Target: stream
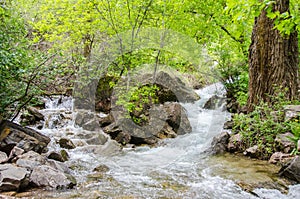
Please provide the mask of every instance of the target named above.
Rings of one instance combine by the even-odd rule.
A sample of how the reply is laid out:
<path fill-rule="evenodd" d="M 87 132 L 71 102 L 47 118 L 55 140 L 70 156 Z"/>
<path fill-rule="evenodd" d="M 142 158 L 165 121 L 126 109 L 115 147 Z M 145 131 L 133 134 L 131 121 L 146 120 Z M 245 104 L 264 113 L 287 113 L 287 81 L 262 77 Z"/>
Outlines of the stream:
<path fill-rule="evenodd" d="M 236 182 L 237 178 L 241 179 L 259 181 L 268 178 L 273 179 L 272 175 L 278 168 L 268 164 L 259 162 L 256 166 L 252 161 L 246 158 L 233 157 L 223 158 L 213 158 L 203 152 L 209 147 L 213 137 L 221 132 L 225 121 L 230 118 L 230 114 L 221 107 L 216 110 L 207 110 L 202 108 L 205 102 L 214 94 L 223 95 L 222 85 L 215 84 L 196 91 L 202 99 L 192 104 L 182 104 L 186 110 L 193 129 L 192 133 L 179 136 L 175 138 L 163 140 L 158 147 L 152 148 L 145 146 L 133 148 L 125 148 L 121 151 L 117 150 L 115 144 L 102 132 L 98 132 L 109 139 L 103 146 L 88 145 L 82 135 L 90 133 L 82 129 L 74 127 L 72 107 L 72 98 L 66 97 L 47 100 L 45 109 L 41 111 L 47 118 L 41 131 L 53 140 L 49 146 L 51 150 L 60 150 L 58 145 L 55 141 L 62 137 L 67 137 L 73 141 L 77 147 L 68 151 L 70 159 L 67 163 L 72 170 L 72 174 L 77 180 L 78 184 L 74 189 L 68 190 L 45 191 L 37 190 L 29 198 L 157 198 L 196 198 L 207 199 L 220 198 L 225 199 L 280 198 L 285 199 L 300 198 L 300 186 L 290 186 L 288 194 L 284 194 L 274 189 L 256 189 L 251 193 L 244 191 Z M 99 165 L 105 165 L 110 169 L 106 172 L 96 173 L 92 170 Z"/>

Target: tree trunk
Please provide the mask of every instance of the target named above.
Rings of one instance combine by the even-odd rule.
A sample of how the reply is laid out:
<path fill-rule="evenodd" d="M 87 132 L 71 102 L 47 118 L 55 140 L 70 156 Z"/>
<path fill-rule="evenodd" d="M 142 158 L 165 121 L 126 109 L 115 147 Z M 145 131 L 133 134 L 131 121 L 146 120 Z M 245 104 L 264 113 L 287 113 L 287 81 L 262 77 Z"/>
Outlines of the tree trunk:
<path fill-rule="evenodd" d="M 86 34 L 83 40 L 84 45 L 83 52 L 83 56 L 88 60 L 89 60 L 91 55 L 93 43 L 94 41 L 94 35 Z"/>
<path fill-rule="evenodd" d="M 297 34 L 296 30 L 289 35 L 281 35 L 277 29 L 274 29 L 274 20 L 268 18 L 264 9 L 258 18 L 256 18 L 252 34 L 252 42 L 249 49 L 249 96 L 247 105 L 248 111 L 252 111 L 255 105 L 259 104 L 261 101 L 272 103 L 272 96 L 276 93 L 276 88 L 280 88 L 282 92 L 286 87 L 287 91 L 285 93 L 287 99 L 291 100 L 297 98 L 298 88 L 298 66 L 299 62 L 298 57 L 299 55 Z M 281 13 L 289 11 L 289 0 L 277 0 L 272 11 L 278 11 Z"/>

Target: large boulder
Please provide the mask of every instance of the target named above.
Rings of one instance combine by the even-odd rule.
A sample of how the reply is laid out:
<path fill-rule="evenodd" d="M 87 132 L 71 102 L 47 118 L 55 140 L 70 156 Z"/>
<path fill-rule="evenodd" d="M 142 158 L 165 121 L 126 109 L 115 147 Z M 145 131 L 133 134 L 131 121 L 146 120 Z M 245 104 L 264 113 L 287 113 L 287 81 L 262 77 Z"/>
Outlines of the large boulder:
<path fill-rule="evenodd" d="M 37 187 L 43 187 L 52 189 L 53 188 L 57 189 L 64 188 L 71 188 L 77 183 L 75 183 L 73 178 L 61 171 L 52 167 L 45 165 L 40 165 L 42 166 L 35 167 L 32 172 L 29 179 L 30 179 L 30 183 Z"/>
<path fill-rule="evenodd" d="M 141 126 L 135 123 L 129 118 L 123 118 L 116 120 L 119 123 L 113 123 L 109 125 L 104 128 L 104 132 L 108 134 L 117 141 L 122 144 L 127 144 L 129 143 L 138 145 L 143 144 L 149 144 L 151 145 L 157 143 L 159 139 L 168 138 L 173 138 L 179 135 L 181 135 L 192 132 L 192 128 L 189 121 L 185 111 L 183 107 L 179 103 L 175 102 L 168 102 L 163 105 L 155 106 L 150 108 L 150 116 L 149 123 Z"/>
<path fill-rule="evenodd" d="M 0 165 L 0 191 L 17 191 L 21 188 L 23 188 L 28 185 L 28 181 L 27 176 L 29 175 L 29 171 L 27 169 L 10 164 L 3 164 L 5 165 Z"/>
<path fill-rule="evenodd" d="M 289 179 L 298 183 L 300 183 L 300 157 L 298 156 L 295 157 L 295 158 L 288 163 L 283 166 L 279 172 L 279 175 L 287 177 Z"/>
<path fill-rule="evenodd" d="M 199 95 L 191 88 L 187 86 L 186 85 L 180 78 L 170 74 L 170 73 L 163 71 L 159 71 L 156 75 L 154 81 L 153 79 L 153 75 L 151 74 L 146 74 L 142 76 L 141 82 L 143 82 L 143 84 L 152 83 L 156 84 L 160 89 L 160 90 L 158 94 L 159 102 L 162 103 L 169 101 L 190 102 L 194 102 L 200 99 Z"/>
<path fill-rule="evenodd" d="M 17 157 L 16 164 L 17 165 L 21 167 L 28 168 L 26 169 L 32 170 L 36 167 L 42 165 L 46 163 L 46 157 L 43 156 L 33 151 L 29 151 L 29 152 L 23 154 Z"/>
<path fill-rule="evenodd" d="M 43 152 L 46 148 L 49 142 L 50 142 L 50 138 L 34 130 L 29 128 L 23 127 L 15 123 L 5 120 L 1 122 L 0 127 L 0 150 L 5 152 L 9 154 L 13 147 L 16 146 L 22 149 L 26 152 L 31 150 L 35 151 L 39 153 Z"/>
<path fill-rule="evenodd" d="M 163 71 L 160 71 L 155 75 L 155 81 L 153 75 L 148 73 L 136 77 L 141 77 L 137 81 L 143 85 L 154 84 L 158 86 L 159 88 L 157 95 L 160 103 L 163 103 L 169 101 L 189 102 L 193 102 L 199 100 L 200 98 L 193 89 L 189 87 L 178 77 L 167 72 Z M 112 82 L 116 83 L 118 82 L 118 78 L 111 76 L 103 76 L 99 81 L 97 85 L 95 99 L 95 110 L 107 113 L 111 110 L 112 96 L 114 89 L 111 85 Z"/>

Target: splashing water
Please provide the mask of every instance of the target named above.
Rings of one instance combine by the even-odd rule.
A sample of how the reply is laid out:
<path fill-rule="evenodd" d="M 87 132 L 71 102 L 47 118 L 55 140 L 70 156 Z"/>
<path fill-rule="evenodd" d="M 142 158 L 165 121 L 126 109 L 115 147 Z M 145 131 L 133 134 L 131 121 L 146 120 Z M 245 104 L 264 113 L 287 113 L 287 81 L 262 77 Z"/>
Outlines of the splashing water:
<path fill-rule="evenodd" d="M 207 148 L 211 142 L 212 138 L 221 132 L 224 123 L 231 115 L 225 111 L 222 111 L 222 107 L 215 110 L 207 110 L 202 108 L 204 103 L 214 94 L 223 95 L 224 93 L 222 85 L 215 84 L 197 91 L 201 99 L 194 103 L 182 104 L 187 111 L 193 130 L 190 134 L 182 135 L 172 139 L 166 139 L 161 143 L 159 147 L 153 148 L 146 146 L 134 148 L 124 148 L 123 151 L 115 154 L 103 155 L 101 152 L 97 153 L 93 153 L 90 146 L 88 146 L 83 142 L 82 146 L 68 151 L 71 157 L 68 163 L 70 167 L 75 167 L 73 174 L 77 179 L 79 183 L 77 189 L 60 192 L 51 193 L 45 192 L 39 193 L 39 197 L 50 198 L 187 198 L 201 198 L 205 199 L 216 198 L 229 199 L 234 198 L 238 199 L 255 198 L 276 198 L 289 199 L 299 197 L 300 186 L 292 186 L 288 195 L 285 195 L 276 190 L 256 189 L 253 194 L 244 191 L 231 180 L 222 177 L 214 174 L 207 154 L 203 153 Z M 43 110 L 43 114 L 47 115 L 49 120 L 55 120 L 54 114 L 62 117 L 58 119 L 61 125 L 53 124 L 46 125 L 42 132 L 55 139 L 59 137 L 66 136 L 74 138 L 74 135 L 88 133 L 79 128 L 75 128 L 72 122 L 67 118 L 71 113 L 72 108 L 71 103 L 72 99 L 67 98 L 59 103 L 59 100 L 55 100 L 48 103 L 47 108 Z M 87 176 L 92 174 L 95 167 L 104 164 L 110 168 L 109 172 L 99 175 L 93 175 L 87 178 Z M 108 141 L 102 148 L 109 147 L 114 141 Z M 51 147 L 57 147 L 53 141 Z M 80 138 L 76 141 L 80 142 Z"/>

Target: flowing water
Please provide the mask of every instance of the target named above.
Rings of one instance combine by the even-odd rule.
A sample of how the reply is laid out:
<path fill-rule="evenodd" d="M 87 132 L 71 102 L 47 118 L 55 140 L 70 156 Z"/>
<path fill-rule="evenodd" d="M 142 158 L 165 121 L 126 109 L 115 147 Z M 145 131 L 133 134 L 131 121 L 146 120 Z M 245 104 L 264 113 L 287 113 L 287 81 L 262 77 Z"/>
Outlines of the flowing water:
<path fill-rule="evenodd" d="M 193 129 L 192 133 L 180 136 L 176 138 L 163 140 L 158 147 L 152 148 L 145 146 L 134 148 L 125 148 L 121 151 L 111 150 L 111 146 L 115 146 L 113 141 L 109 141 L 103 146 L 89 146 L 82 137 L 89 132 L 73 127 L 72 98 L 47 100 L 46 109 L 42 111 L 47 119 L 41 132 L 52 138 L 51 148 L 59 150 L 56 141 L 60 137 L 67 137 L 73 140 L 78 146 L 75 150 L 68 150 L 71 159 L 66 163 L 73 168 L 72 173 L 78 181 L 78 185 L 75 189 L 55 192 L 39 191 L 35 192 L 34 198 L 157 198 L 199 198 L 203 199 L 220 198 L 228 199 L 265 198 L 299 198 L 300 186 L 291 186 L 288 194 L 283 194 L 277 190 L 263 189 L 255 189 L 252 194 L 245 191 L 235 183 L 235 176 L 242 178 L 247 178 L 251 176 L 265 178 L 265 174 L 260 174 L 248 168 L 234 168 L 241 158 L 223 160 L 212 158 L 203 152 L 207 149 L 213 137 L 221 132 L 224 122 L 231 116 L 221 107 L 216 110 L 207 110 L 202 108 L 207 99 L 217 92 L 223 95 L 222 86 L 215 84 L 197 91 L 202 99 L 192 104 L 183 104 L 186 110 Z M 109 168 L 109 172 L 96 173 L 92 170 L 99 165 L 105 165 Z M 244 160 L 241 164 L 251 165 Z"/>

